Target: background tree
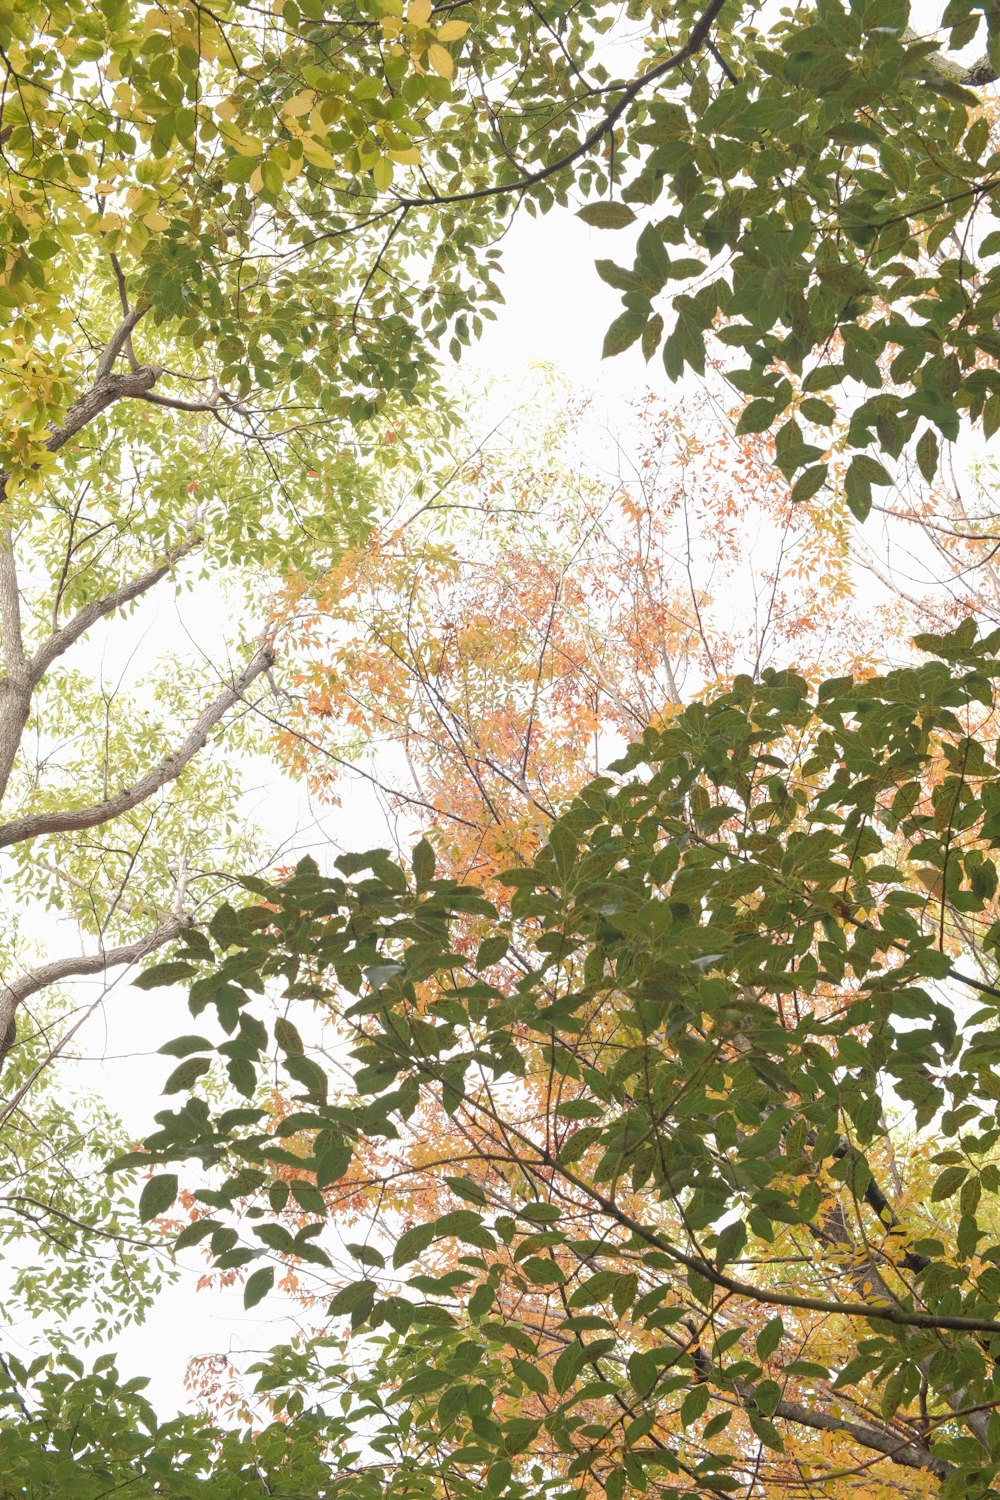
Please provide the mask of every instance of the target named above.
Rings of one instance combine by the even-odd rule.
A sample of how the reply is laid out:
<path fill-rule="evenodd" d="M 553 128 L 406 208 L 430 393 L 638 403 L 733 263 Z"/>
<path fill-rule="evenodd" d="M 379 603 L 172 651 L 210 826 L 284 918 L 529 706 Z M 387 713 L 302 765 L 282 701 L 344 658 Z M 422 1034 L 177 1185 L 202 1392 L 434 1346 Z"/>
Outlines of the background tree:
<path fill-rule="evenodd" d="M 521 412 L 479 445 L 469 436 L 470 457 L 444 470 L 433 498 L 410 496 L 322 579 L 293 578 L 277 625 L 298 685 L 299 708 L 287 716 L 279 737 L 288 763 L 322 799 L 339 797 L 352 762 L 383 784 L 389 808 L 401 815 L 404 847 L 414 826 L 428 833 L 451 874 L 482 881 L 537 851 L 554 816 L 638 734 L 734 675 L 791 659 L 805 675 L 853 669 L 905 648 L 906 619 L 889 589 L 875 605 L 853 558 L 847 507 L 796 507 L 765 435 L 733 435 L 739 409 L 727 415 L 710 388 L 670 408 L 649 395 L 612 454 L 594 454 L 586 401 L 559 385 L 530 393 Z"/>

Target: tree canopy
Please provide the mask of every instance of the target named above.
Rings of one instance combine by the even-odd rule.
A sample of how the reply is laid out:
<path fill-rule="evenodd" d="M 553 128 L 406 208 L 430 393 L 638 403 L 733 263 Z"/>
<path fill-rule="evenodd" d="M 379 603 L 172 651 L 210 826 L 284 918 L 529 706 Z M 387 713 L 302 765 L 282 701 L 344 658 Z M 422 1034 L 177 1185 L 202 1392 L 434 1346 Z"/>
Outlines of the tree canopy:
<path fill-rule="evenodd" d="M 342 857 L 332 878 L 308 862 L 241 911 L 225 908 L 144 986 L 191 977 L 191 1011 L 211 1032 L 178 1039 L 167 1093 L 184 1094 L 219 1065 L 250 1100 L 277 1058 L 287 1112 L 214 1108 L 198 1086 L 144 1144 L 154 1171 L 142 1193 L 145 1217 L 167 1214 L 178 1189 L 177 1160 L 208 1171 L 179 1244 L 206 1243 L 218 1268 L 247 1267 L 247 1305 L 266 1295 L 281 1262 L 291 1263 L 334 1326 L 300 1354 L 332 1392 L 345 1377 L 321 1373 L 332 1333 L 346 1321 L 371 1352 L 371 1368 L 327 1436 L 354 1422 L 354 1445 L 333 1464 L 348 1492 L 528 1494 L 796 1492 L 799 1485 L 868 1473 L 873 1495 L 900 1465 L 913 1474 L 906 1494 L 988 1495 L 996 1468 L 998 1307 L 995 1013 L 997 766 L 989 750 L 1000 635 L 977 641 L 971 622 L 947 638 L 921 638 L 928 661 L 878 677 L 810 685 L 791 672 L 766 672 L 646 733 L 611 778 L 592 782 L 555 824 L 538 859 L 501 877 L 514 893 L 506 916 L 476 890 L 436 876 L 431 846 L 419 844 L 408 872 L 383 853 Z M 269 1398 L 294 1417 L 281 1361 L 261 1376 Z M 305 1044 L 317 1003 L 333 1038 Z M 347 1043 L 353 1062 L 346 1091 L 334 1068 Z"/>
<path fill-rule="evenodd" d="M 1 1239 L 11 1255 L 11 1309 L 39 1317 L 39 1357 L 0 1352 L 0 1464 L 11 1495 L 290 1497 L 760 1496 L 1000 1493 L 997 1098 L 996 514 L 987 484 L 970 500 L 948 471 L 948 444 L 1000 428 L 996 110 L 1000 31 L 993 8 L 952 0 L 933 30 L 901 0 L 820 1 L 773 12 L 741 3 L 354 1 L 28 3 L 0 16 L 0 394 L 0 837 L 10 902 L 0 939 Z M 502 241 L 514 214 L 570 208 L 608 240 L 595 272 L 624 296 L 604 354 L 637 346 L 673 380 L 708 373 L 738 406 L 734 463 L 715 469 L 715 546 L 734 549 L 751 510 L 813 550 L 797 574 L 782 554 L 768 587 L 798 601 L 779 638 L 798 662 L 738 673 L 733 635 L 716 660 L 689 568 L 681 620 L 668 567 L 684 505 L 621 491 L 600 549 L 591 491 L 551 467 L 451 476 L 461 402 L 443 376 L 502 306 Z M 242 762 L 273 731 L 310 742 L 299 769 L 348 756 L 333 669 L 356 674 L 353 731 L 393 733 L 431 785 L 430 834 L 457 808 L 476 838 L 400 862 L 384 849 L 282 872 L 237 813 Z M 107 1352 L 78 1356 L 147 1311 L 167 1270 L 164 1248 L 208 1254 L 207 1284 L 301 1313 L 301 1334 L 260 1354 L 234 1415 L 160 1418 Z M 167 1041 L 169 1106 L 137 1147 L 105 1104 L 61 1095 L 54 1066 L 87 1014 L 65 1013 L 60 985 L 141 963 L 140 990 L 184 983 L 199 1030 Z M 476 595 L 457 542 L 428 523 L 419 545 L 453 593 L 425 591 L 395 505 L 403 485 L 428 513 L 480 484 L 558 492 L 550 512 L 491 545 Z M 932 621 L 900 667 L 867 648 L 889 614 L 852 624 L 851 570 L 863 560 L 897 601 L 890 639 Z M 943 601 L 914 590 L 859 527 L 875 508 L 942 563 Z M 223 625 L 186 644 L 182 617 L 142 613 L 199 588 L 226 603 Z M 809 589 L 846 639 L 846 671 L 803 649 Z M 581 739 L 610 725 L 636 741 L 594 780 Z M 681 692 L 671 664 L 687 652 L 701 681 Z M 51 941 L 26 928 L 41 905 L 54 917 Z M 158 652 L 128 648 L 144 617 Z"/>

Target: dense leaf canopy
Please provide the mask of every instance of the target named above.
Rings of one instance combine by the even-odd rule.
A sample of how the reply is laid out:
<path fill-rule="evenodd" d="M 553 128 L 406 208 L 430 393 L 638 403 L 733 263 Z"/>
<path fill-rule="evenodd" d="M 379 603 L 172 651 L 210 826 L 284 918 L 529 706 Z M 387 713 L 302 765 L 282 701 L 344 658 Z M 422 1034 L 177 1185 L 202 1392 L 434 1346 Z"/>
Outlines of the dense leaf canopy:
<path fill-rule="evenodd" d="M 612 238 L 597 270 L 625 299 L 604 351 L 659 353 L 671 379 L 719 358 L 794 500 L 864 517 L 910 452 L 928 485 L 963 423 L 1000 428 L 994 99 L 1000 32 L 993 8 L 951 0 L 935 38 L 902 0 L 825 1 L 775 12 L 742 3 L 372 3 L 28 0 L 0 15 L 0 776 L 12 911 L 0 950 L 0 1062 L 6 1061 L 0 1235 L 14 1250 L 14 1291 L 51 1329 L 37 1361 L 0 1357 L 0 1464 L 5 1492 L 24 1497 L 256 1496 L 555 1497 L 940 1493 L 952 1499 L 1000 1494 L 996 907 L 998 635 L 921 638 L 922 664 L 816 682 L 790 670 L 737 678 L 651 727 L 614 773 L 585 786 L 497 895 L 449 878 L 424 840 L 405 869 L 383 851 L 256 881 L 204 920 L 254 841 L 234 824 L 234 766 L 198 760 L 216 730 L 281 695 L 269 600 L 277 580 L 321 578 L 364 533 L 403 471 L 418 487 L 439 457 L 453 418 L 440 383 L 441 350 L 458 359 L 500 302 L 500 245 L 513 213 L 571 204 Z M 159 1231 L 209 1253 L 209 1283 L 242 1281 L 248 1309 L 280 1290 L 299 1298 L 305 1334 L 264 1354 L 238 1424 L 158 1417 L 104 1354 L 86 1371 L 71 1338 L 114 1333 L 154 1295 Z M 199 1032 L 168 1041 L 170 1107 L 137 1151 L 102 1108 L 46 1093 L 44 1075 L 73 1033 L 27 1002 L 65 979 L 136 961 L 181 938 L 141 986 L 187 982 Z M 220 646 L 180 669 L 176 652 L 130 698 L 64 655 L 159 587 L 207 577 L 248 598 Z M 16 908 L 41 899 L 75 918 L 85 951 L 23 956 Z M 958 503 L 961 543 L 971 553 L 985 537 Z M 56 1263 L 45 1272 L 23 1250 L 44 1240 Z M 92 1187 L 96 1158 L 118 1154 L 113 1176 Z M 394 442 L 404 411 L 415 441 Z"/>
<path fill-rule="evenodd" d="M 190 1160 L 210 1169 L 180 1243 L 207 1243 L 219 1268 L 249 1267 L 248 1304 L 267 1294 L 276 1260 L 290 1263 L 373 1351 L 350 1461 L 339 1460 L 345 1487 L 373 1485 L 363 1454 L 384 1455 L 392 1494 L 422 1494 L 446 1478 L 449 1492 L 504 1494 L 653 1490 L 668 1495 L 791 1490 L 803 1464 L 815 1479 L 864 1463 L 879 1480 L 895 1464 L 950 1496 L 993 1493 L 999 1319 L 995 1014 L 996 885 L 997 763 L 984 747 L 997 677 L 997 636 L 978 642 L 971 624 L 925 645 L 930 661 L 865 681 L 829 680 L 814 693 L 792 673 L 767 673 L 683 714 L 628 753 L 619 781 L 595 781 L 571 806 L 533 866 L 509 872 L 513 914 L 501 920 L 481 893 L 435 877 L 433 851 L 420 844 L 409 875 L 382 853 L 341 858 L 342 877 L 324 878 L 308 863 L 242 913 L 227 909 L 144 984 L 192 976 L 191 1009 L 226 1035 L 180 1038 L 168 1092 L 184 1093 L 220 1062 L 245 1096 L 279 1057 L 290 1114 L 214 1110 L 197 1089 L 145 1144 L 154 1164 Z M 146 1217 L 167 1213 L 179 1182 L 170 1170 L 151 1177 L 143 1194 Z M 358 1224 L 353 1278 L 340 1270 L 347 1207 Z M 317 1003 L 341 1041 L 302 1042 Z M 354 1062 L 347 1091 L 329 1064 L 349 1042 Z M 278 1001 L 282 1017 L 267 1027 L 261 988 Z M 896 1159 L 902 1143 L 930 1142 Z"/>

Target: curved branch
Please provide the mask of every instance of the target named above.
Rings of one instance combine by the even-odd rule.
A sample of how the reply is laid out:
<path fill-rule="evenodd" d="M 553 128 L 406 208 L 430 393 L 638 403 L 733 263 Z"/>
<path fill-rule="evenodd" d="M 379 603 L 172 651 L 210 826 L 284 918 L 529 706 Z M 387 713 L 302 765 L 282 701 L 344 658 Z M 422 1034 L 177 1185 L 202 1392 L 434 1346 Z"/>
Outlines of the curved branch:
<path fill-rule="evenodd" d="M 140 597 L 164 578 L 181 559 L 200 544 L 200 536 L 192 529 L 185 541 L 170 550 L 161 564 L 125 584 L 110 594 L 85 606 L 59 630 L 53 633 L 28 662 L 29 686 L 34 688 L 57 657 L 62 654 L 95 623 L 124 605 Z"/>
<path fill-rule="evenodd" d="M 416 197 L 398 197 L 394 205 L 376 212 L 359 224 L 352 226 L 350 233 L 380 222 L 398 212 L 404 214 L 411 209 L 432 208 L 455 203 L 468 202 L 520 193 L 556 174 L 590 152 L 612 129 L 633 100 L 648 86 L 685 63 L 706 45 L 713 25 L 727 0 L 712 0 L 693 27 L 686 42 L 674 53 L 627 83 L 620 85 L 621 93 L 616 102 L 573 148 L 561 157 L 505 184 L 497 184 L 445 194 Z M 348 231 L 342 228 L 316 236 L 308 245 L 339 237 Z"/>
<path fill-rule="evenodd" d="M 65 979 L 103 972 L 110 968 L 135 963 L 160 947 L 172 941 L 192 924 L 193 919 L 185 913 L 177 913 L 170 916 L 151 933 L 128 944 L 87 954 L 74 955 L 51 961 L 27 972 L 11 984 L 0 983 L 0 1066 L 16 1040 L 15 1014 L 18 1006 L 32 995 Z M 22 1088 L 23 1093 L 43 1066 L 44 1061 Z"/>
<path fill-rule="evenodd" d="M 274 653 L 270 646 L 262 646 L 243 670 L 203 712 L 177 750 L 131 785 L 103 802 L 79 809 L 65 809 L 30 815 L 0 826 L 0 847 L 7 847 L 45 834 L 81 831 L 110 821 L 144 802 L 171 781 L 175 780 L 205 744 L 211 731 L 229 708 L 239 700 L 252 681 L 273 665 Z"/>

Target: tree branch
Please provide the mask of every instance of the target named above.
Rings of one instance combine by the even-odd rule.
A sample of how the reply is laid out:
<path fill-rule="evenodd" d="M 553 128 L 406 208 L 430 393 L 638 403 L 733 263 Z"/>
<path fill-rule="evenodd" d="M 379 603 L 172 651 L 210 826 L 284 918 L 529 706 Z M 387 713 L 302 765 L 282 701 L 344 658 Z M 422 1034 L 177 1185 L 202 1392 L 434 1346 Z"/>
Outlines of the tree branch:
<path fill-rule="evenodd" d="M 0 847 L 6 847 L 49 833 L 75 832 L 108 822 L 142 803 L 171 781 L 175 780 L 205 744 L 211 731 L 229 708 L 239 700 L 252 681 L 267 670 L 274 662 L 273 648 L 263 645 L 235 680 L 206 708 L 176 751 L 130 786 L 102 802 L 78 809 L 66 809 L 30 815 L 0 826 Z"/>
<path fill-rule="evenodd" d="M 98 384 L 111 373 L 120 353 L 126 348 L 131 334 L 146 309 L 126 308 L 123 320 L 115 330 L 104 349 L 99 359 L 95 375 L 95 384 Z"/>
<path fill-rule="evenodd" d="M 549 178 L 590 152 L 612 129 L 633 100 L 647 87 L 697 54 L 708 40 L 712 27 L 727 0 L 711 0 L 709 4 L 692 29 L 686 42 L 674 53 L 627 83 L 608 85 L 601 94 L 621 90 L 618 100 L 580 141 L 563 156 L 507 183 L 494 183 L 482 187 L 443 194 L 432 194 L 420 197 L 399 197 L 393 205 L 376 212 L 359 224 L 352 226 L 350 233 L 377 223 L 396 213 L 517 194 Z M 328 239 L 338 238 L 349 231 L 341 228 L 317 235 L 300 248 L 307 248 Z"/>
<path fill-rule="evenodd" d="M 75 955 L 52 961 L 28 972 L 9 985 L 0 983 L 0 1065 L 16 1039 L 15 1016 L 18 1005 L 34 994 L 65 979 L 103 972 L 110 968 L 135 963 L 177 937 L 192 924 L 192 917 L 184 913 L 175 913 L 162 922 L 153 932 L 131 943 L 89 954 Z M 23 1093 L 49 1059 L 47 1057 L 24 1086 Z"/>
<path fill-rule="evenodd" d="M 0 652 L 5 676 L 13 685 L 21 686 L 26 667 L 21 623 L 20 593 L 13 547 L 13 538 L 9 525 L 4 525 L 0 530 Z"/>
<path fill-rule="evenodd" d="M 219 399 L 198 402 L 176 397 L 170 397 L 146 391 L 142 393 L 139 398 L 151 404 L 170 409 L 198 413 L 216 413 L 219 406 Z"/>
<path fill-rule="evenodd" d="M 70 407 L 62 424 L 53 424 L 44 446 L 50 452 L 55 453 L 73 436 L 110 405 L 123 398 L 140 396 L 151 388 L 162 373 L 158 366 L 139 366 L 122 375 L 112 374 L 112 368 L 119 355 L 128 344 L 132 330 L 143 315 L 144 310 L 132 309 L 113 333 L 99 358 L 94 385 Z M 10 476 L 10 470 L 0 470 L 0 495 L 4 492 Z"/>
<path fill-rule="evenodd" d="M 170 572 L 177 562 L 200 544 L 200 536 L 192 526 L 185 541 L 169 551 L 161 564 L 120 587 L 112 593 L 83 607 L 65 626 L 53 633 L 28 662 L 29 687 L 35 687 L 55 659 L 62 654 L 96 622 L 150 590 Z"/>
<path fill-rule="evenodd" d="M 573 149 L 555 161 L 524 175 L 513 183 L 486 187 L 426 198 L 399 199 L 399 207 L 404 210 L 474 200 L 517 192 L 540 183 L 590 152 L 612 129 L 636 96 L 659 78 L 676 69 L 699 52 L 708 40 L 712 27 L 727 0 L 710 0 L 709 4 L 692 28 L 687 40 L 678 50 L 623 86 L 617 101 Z"/>
<path fill-rule="evenodd" d="M 998 74 L 986 53 L 971 64 L 963 64 L 955 61 L 942 51 L 936 51 L 929 54 L 926 59 L 931 68 L 941 77 L 959 86 L 972 88 L 981 87 L 998 80 Z M 902 36 L 904 42 L 916 43 L 923 39 L 912 27 L 907 27 Z"/>
<path fill-rule="evenodd" d="M 952 1465 L 936 1457 L 924 1445 L 914 1441 L 902 1441 L 892 1434 L 870 1425 L 836 1417 L 786 1400 L 780 1400 L 771 1416 L 819 1430 L 849 1436 L 862 1445 L 883 1454 L 895 1463 L 913 1469 L 927 1470 L 943 1480 L 952 1472 Z"/>

